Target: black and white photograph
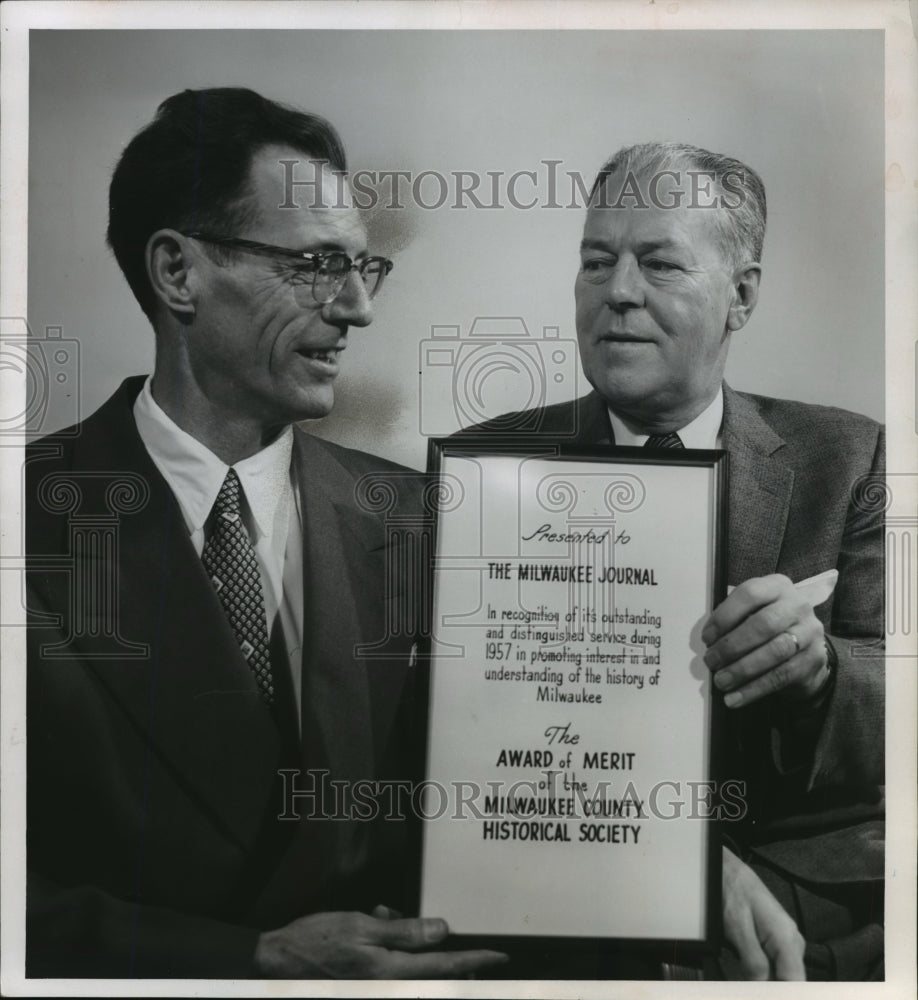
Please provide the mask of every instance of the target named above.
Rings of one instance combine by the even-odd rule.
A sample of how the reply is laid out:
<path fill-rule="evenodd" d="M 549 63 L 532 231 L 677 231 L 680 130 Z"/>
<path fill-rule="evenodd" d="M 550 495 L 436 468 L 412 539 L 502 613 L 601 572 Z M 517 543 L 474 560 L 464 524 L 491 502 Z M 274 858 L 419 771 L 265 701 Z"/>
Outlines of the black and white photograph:
<path fill-rule="evenodd" d="M 832 983 L 833 996 L 915 995 L 918 451 L 915 277 L 918 223 L 916 8 L 908 2 L 332 2 L 326 3 L 39 3 L 3 6 L 0 335 L 2 839 L 1 979 L 3 995 L 579 996 L 770 995 L 772 981 Z"/>

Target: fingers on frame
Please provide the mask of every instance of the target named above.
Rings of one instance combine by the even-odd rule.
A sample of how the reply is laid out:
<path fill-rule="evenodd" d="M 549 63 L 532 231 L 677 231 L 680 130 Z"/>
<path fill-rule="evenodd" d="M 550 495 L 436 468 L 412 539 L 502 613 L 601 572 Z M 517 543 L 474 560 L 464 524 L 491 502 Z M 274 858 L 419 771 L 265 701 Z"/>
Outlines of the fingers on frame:
<path fill-rule="evenodd" d="M 746 657 L 731 666 L 730 671 L 735 680 L 727 693 L 741 694 L 744 705 L 782 690 L 808 676 L 814 666 L 818 668 L 824 661 L 824 644 L 820 642 L 801 643 L 801 651 L 785 659 L 776 658 L 769 652 L 763 652 L 761 658 Z M 783 635 L 775 638 L 780 641 L 781 652 L 797 647 L 791 636 Z M 773 644 L 766 644 L 774 649 Z"/>
<path fill-rule="evenodd" d="M 764 981 L 770 979 L 771 965 L 769 959 L 758 938 L 752 916 L 749 910 L 745 909 L 736 915 L 736 921 L 734 929 L 736 939 L 735 944 L 740 960 L 741 965 L 747 978 L 756 981 Z"/>
<path fill-rule="evenodd" d="M 804 960 L 805 941 L 793 919 L 781 909 L 777 909 L 771 919 L 761 945 L 774 968 L 775 978 L 782 981 L 801 981 L 806 979 Z M 779 904 L 775 901 L 774 906 L 778 908 Z"/>
<path fill-rule="evenodd" d="M 709 620 L 717 627 L 718 633 L 722 635 L 730 631 L 763 606 L 773 603 L 784 593 L 788 593 L 788 588 L 793 591 L 793 585 L 787 576 L 780 574 L 774 574 L 766 577 L 751 578 L 735 588 L 728 598 L 715 609 Z"/>
<path fill-rule="evenodd" d="M 758 678 L 768 678 L 769 690 L 778 690 L 793 681 L 795 675 L 811 656 L 811 643 L 800 642 L 800 649 L 792 636 L 785 630 L 770 640 L 734 662 L 729 667 L 733 682 L 732 687 L 737 688 Z"/>
<path fill-rule="evenodd" d="M 450 977 L 455 978 L 506 961 L 506 956 L 501 953 L 487 950 L 472 950 L 452 952 L 432 952 L 420 954 L 398 953 L 391 953 L 392 963 L 389 974 L 392 978 L 417 979 Z"/>
<path fill-rule="evenodd" d="M 790 654 L 796 651 L 796 647 L 790 635 L 783 634 L 791 630 L 798 638 L 802 647 L 805 643 L 796 630 L 805 631 L 804 618 L 796 608 L 796 602 L 777 601 L 755 611 L 729 632 L 716 641 L 711 648 L 717 651 L 722 662 L 726 665 L 782 636 L 791 646 Z"/>
<path fill-rule="evenodd" d="M 414 951 L 436 943 L 446 936 L 447 928 L 444 922 L 427 920 L 420 918 L 397 918 L 385 921 L 373 920 L 373 925 L 366 940 L 371 943 L 394 949 Z"/>
<path fill-rule="evenodd" d="M 804 957 L 805 943 L 798 933 L 799 942 L 781 950 L 774 961 L 776 979 L 780 981 L 806 981 L 806 972 Z"/>

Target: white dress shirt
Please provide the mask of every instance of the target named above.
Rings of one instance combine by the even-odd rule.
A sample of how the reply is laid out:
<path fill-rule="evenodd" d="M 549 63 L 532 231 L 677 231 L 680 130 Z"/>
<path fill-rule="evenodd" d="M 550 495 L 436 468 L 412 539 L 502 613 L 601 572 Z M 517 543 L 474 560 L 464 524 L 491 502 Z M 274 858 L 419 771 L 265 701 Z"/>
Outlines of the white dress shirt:
<path fill-rule="evenodd" d="M 722 387 L 712 402 L 691 422 L 676 432 L 686 448 L 711 450 L 720 446 L 721 438 L 721 427 L 723 415 L 723 392 Z M 620 446 L 643 447 L 650 436 L 644 433 L 637 433 L 619 416 L 609 408 L 608 412 L 614 435 L 615 444 Z"/>
<path fill-rule="evenodd" d="M 254 548 L 261 577 L 269 635 L 279 613 L 284 635 L 298 711 L 301 703 L 301 667 L 303 636 L 303 569 L 302 526 L 298 490 L 291 471 L 293 432 L 289 426 L 269 446 L 234 465 L 243 490 L 242 517 Z M 152 378 L 148 377 L 135 403 L 133 411 L 138 431 L 148 453 L 175 495 L 196 553 L 201 556 L 205 542 L 205 525 L 230 467 L 194 437 L 181 429 L 157 404 L 151 392 Z"/>

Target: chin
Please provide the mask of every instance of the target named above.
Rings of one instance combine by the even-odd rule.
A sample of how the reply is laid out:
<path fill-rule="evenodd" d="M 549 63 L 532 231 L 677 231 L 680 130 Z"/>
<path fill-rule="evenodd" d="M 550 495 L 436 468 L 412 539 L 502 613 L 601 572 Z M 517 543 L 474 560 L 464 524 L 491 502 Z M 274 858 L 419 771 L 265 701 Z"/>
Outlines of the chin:
<path fill-rule="evenodd" d="M 332 411 L 334 403 L 334 394 L 330 387 L 311 388 L 307 391 L 290 391 L 274 396 L 272 408 L 275 425 L 287 425 L 303 421 L 316 420 L 325 417 Z"/>
<path fill-rule="evenodd" d="M 289 423 L 296 423 L 320 420 L 325 418 L 332 412 L 332 406 L 326 407 L 314 407 L 307 409 L 302 409 L 293 416 Z"/>
<path fill-rule="evenodd" d="M 301 421 L 322 419 L 330 414 L 334 405 L 334 394 L 330 387 L 327 392 L 310 393 L 308 398 L 300 400 L 296 410 L 295 421 Z"/>
<path fill-rule="evenodd" d="M 646 406 L 651 396 L 652 387 L 632 384 L 623 384 L 619 382 L 612 383 L 598 379 L 593 385 L 612 409 L 630 410 L 636 407 L 640 408 Z"/>

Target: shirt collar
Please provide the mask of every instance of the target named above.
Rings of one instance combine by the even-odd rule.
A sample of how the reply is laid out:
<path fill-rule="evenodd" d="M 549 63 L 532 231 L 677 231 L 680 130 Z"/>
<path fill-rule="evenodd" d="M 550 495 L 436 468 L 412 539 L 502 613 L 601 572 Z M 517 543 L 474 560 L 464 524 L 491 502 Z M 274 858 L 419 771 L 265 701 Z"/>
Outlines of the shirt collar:
<path fill-rule="evenodd" d="M 263 535 L 271 535 L 277 522 L 275 516 L 282 501 L 286 503 L 291 491 L 290 471 L 293 441 L 293 429 L 288 425 L 281 434 L 269 445 L 253 455 L 236 464 L 235 468 L 243 487 L 258 530 Z"/>
<path fill-rule="evenodd" d="M 686 448 L 704 449 L 708 450 L 717 447 L 723 415 L 723 390 L 721 386 L 714 399 L 693 421 L 676 431 Z M 650 435 L 633 432 L 620 417 L 609 408 L 608 411 L 616 445 L 644 447 Z"/>
<path fill-rule="evenodd" d="M 229 468 L 226 464 L 197 439 L 180 428 L 156 403 L 151 390 L 152 378 L 148 377 L 134 405 L 134 414 L 139 434 L 151 457 L 176 495 L 189 531 L 203 529 Z M 290 489 L 290 468 L 293 439 L 293 429 L 288 426 L 270 445 L 235 465 L 258 535 L 271 535 L 279 505 L 288 498 Z"/>

